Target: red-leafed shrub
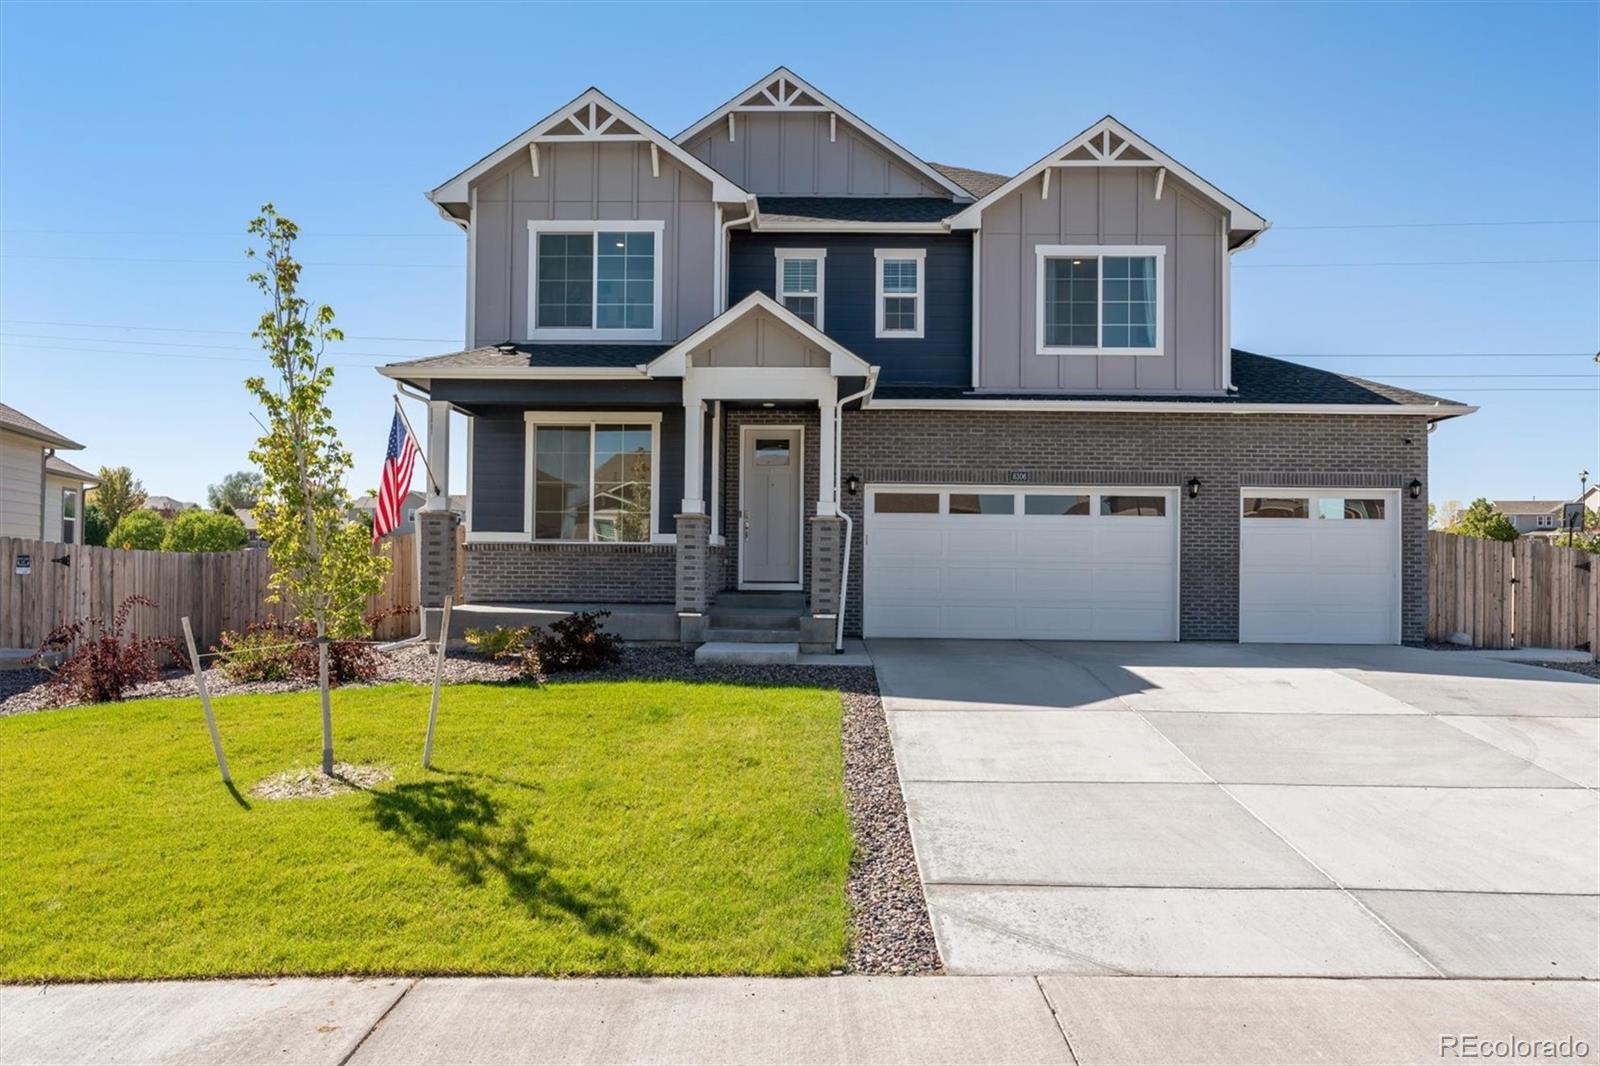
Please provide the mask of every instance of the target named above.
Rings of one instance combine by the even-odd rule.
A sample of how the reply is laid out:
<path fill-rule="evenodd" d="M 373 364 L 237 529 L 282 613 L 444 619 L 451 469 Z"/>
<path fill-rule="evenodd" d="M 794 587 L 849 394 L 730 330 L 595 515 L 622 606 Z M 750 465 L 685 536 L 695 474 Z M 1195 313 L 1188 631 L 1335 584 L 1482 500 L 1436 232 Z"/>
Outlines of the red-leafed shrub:
<path fill-rule="evenodd" d="M 602 620 L 609 615 L 609 611 L 589 612 L 579 611 L 550 624 L 548 630 L 537 635 L 534 646 L 537 656 L 536 669 L 546 673 L 596 670 L 619 662 L 622 656 L 622 640 L 614 634 L 602 632 Z"/>
<path fill-rule="evenodd" d="M 89 617 L 52 629 L 32 660 L 42 663 L 51 652 L 65 652 L 66 658 L 52 673 L 49 684 L 55 696 L 80 702 L 97 703 L 121 700 L 128 689 L 160 677 L 159 655 L 164 652 L 185 667 L 188 659 L 174 639 L 125 634 L 128 617 L 134 606 L 157 607 L 157 603 L 146 596 L 128 596 L 119 606 L 109 626 L 102 617 Z"/>

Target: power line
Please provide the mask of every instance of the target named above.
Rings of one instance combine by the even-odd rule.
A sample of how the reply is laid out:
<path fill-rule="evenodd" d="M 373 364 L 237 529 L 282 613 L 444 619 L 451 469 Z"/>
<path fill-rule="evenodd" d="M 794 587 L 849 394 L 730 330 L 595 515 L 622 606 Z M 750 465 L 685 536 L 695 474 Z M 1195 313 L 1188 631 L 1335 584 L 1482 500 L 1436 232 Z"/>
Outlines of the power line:
<path fill-rule="evenodd" d="M 1508 220 L 1357 224 L 1279 225 L 1273 224 L 1271 230 L 1349 230 L 1372 229 L 1452 228 L 1469 227 L 1589 225 L 1600 224 L 1600 219 L 1557 219 L 1553 220 Z"/>
<path fill-rule="evenodd" d="M 1478 358 L 1513 359 L 1578 358 L 1593 359 L 1596 353 L 1590 352 L 1541 353 L 1504 353 L 1458 352 L 1449 353 L 1272 353 L 1271 357 L 1285 360 L 1320 359 L 1352 359 L 1365 358 L 1388 359 L 1445 359 Z"/>
<path fill-rule="evenodd" d="M 1330 262 L 1291 262 L 1244 264 L 1235 264 L 1232 269 L 1351 267 L 1365 268 L 1382 267 L 1448 266 L 1523 265 L 1583 264 L 1600 262 L 1596 257 L 1583 258 L 1539 259 L 1463 260 L 1402 261 Z"/>
<path fill-rule="evenodd" d="M 151 352 L 122 350 L 106 348 L 90 348 L 30 344 L 20 346 L 30 351 L 64 352 L 108 356 L 180 359 L 215 362 L 248 363 L 266 366 L 265 353 L 259 358 L 207 355 L 195 353 L 182 353 L 162 351 Z M 371 369 L 383 363 L 359 363 L 324 360 L 332 365 Z M 403 361 L 405 357 L 385 357 L 379 358 Z"/>
<path fill-rule="evenodd" d="M 164 348 L 182 348 L 233 351 L 251 351 L 265 354 L 259 346 L 218 345 L 163 341 L 152 341 L 90 337 L 70 337 L 17 333 L 0 331 L 0 337 L 38 341 L 101 344 L 134 345 Z M 355 355 L 395 359 L 405 359 L 417 357 L 408 353 L 398 353 L 340 350 L 339 355 Z"/>
<path fill-rule="evenodd" d="M 65 256 L 7 253 L 0 253 L 0 258 L 21 259 L 40 261 L 63 261 L 219 265 L 254 266 L 262 262 L 242 257 L 235 259 L 207 259 L 180 257 L 122 257 L 100 256 Z M 342 268 L 393 268 L 416 269 L 461 269 L 463 264 L 423 263 L 343 262 L 313 261 L 301 261 L 302 266 Z"/>
<path fill-rule="evenodd" d="M 69 321 L 8 319 L 0 320 L 0 324 L 11 324 L 79 328 L 132 330 L 151 332 L 165 332 L 196 333 L 235 336 L 250 336 L 249 330 L 228 330 L 188 327 L 158 326 Z M 346 334 L 346 339 L 399 342 L 436 343 L 460 343 L 457 338 L 409 337 Z"/>

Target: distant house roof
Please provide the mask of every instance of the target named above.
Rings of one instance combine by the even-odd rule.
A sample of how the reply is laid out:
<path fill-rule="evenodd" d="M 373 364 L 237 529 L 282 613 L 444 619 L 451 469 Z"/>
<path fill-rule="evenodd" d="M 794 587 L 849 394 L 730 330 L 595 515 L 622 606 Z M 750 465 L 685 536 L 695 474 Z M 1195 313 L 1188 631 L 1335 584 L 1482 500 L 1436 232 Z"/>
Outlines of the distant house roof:
<path fill-rule="evenodd" d="M 376 510 L 376 497 L 371 494 L 365 494 L 352 500 L 351 505 L 353 509 L 363 512 L 371 512 Z M 426 501 L 426 495 L 422 492 L 415 489 L 407 493 L 404 503 L 405 506 L 420 506 Z M 466 508 L 466 496 L 462 494 L 451 494 L 449 498 L 450 510 L 464 513 Z"/>
<path fill-rule="evenodd" d="M 72 478 L 82 482 L 95 485 L 100 484 L 97 476 L 63 460 L 56 456 L 52 455 L 45 461 L 45 470 L 49 474 Z"/>
<path fill-rule="evenodd" d="M 1007 182 L 1011 176 L 1003 174 L 934 162 L 928 164 L 966 189 L 976 198 L 981 198 Z"/>
<path fill-rule="evenodd" d="M 198 509 L 199 504 L 183 501 L 169 496 L 159 495 L 146 497 L 143 507 L 148 510 L 177 512 L 194 509 Z"/>
<path fill-rule="evenodd" d="M 1513 515 L 1542 515 L 1560 512 L 1564 505 L 1564 501 L 1556 500 L 1543 501 L 1537 500 L 1497 500 L 1492 502 L 1493 510 L 1502 514 Z"/>
<path fill-rule="evenodd" d="M 1031 400 L 1172 403 L 1208 407 L 1307 405 L 1381 408 L 1399 406 L 1440 406 L 1442 418 L 1468 412 L 1469 408 L 1459 402 L 1237 349 L 1231 352 L 1235 393 L 1224 395 L 1109 394 L 1097 392 L 977 391 L 964 387 L 937 387 L 878 385 L 871 400 L 945 400 L 980 401 Z"/>
<path fill-rule="evenodd" d="M 40 441 L 53 447 L 71 449 L 83 449 L 83 445 L 65 436 L 35 420 L 13 407 L 0 402 L 0 429 L 20 434 Z"/>
<path fill-rule="evenodd" d="M 758 228 L 764 229 L 787 224 L 859 223 L 866 224 L 920 223 L 933 225 L 965 208 L 967 204 L 932 196 L 902 197 L 822 197 L 758 196 L 757 200 L 759 216 Z"/>

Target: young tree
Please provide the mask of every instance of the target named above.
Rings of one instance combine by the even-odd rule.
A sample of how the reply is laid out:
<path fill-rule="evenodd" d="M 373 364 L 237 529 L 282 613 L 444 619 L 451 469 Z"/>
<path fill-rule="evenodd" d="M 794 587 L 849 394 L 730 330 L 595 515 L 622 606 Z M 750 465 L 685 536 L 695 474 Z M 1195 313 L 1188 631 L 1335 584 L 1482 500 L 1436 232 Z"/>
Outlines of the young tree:
<path fill-rule="evenodd" d="M 366 598 L 380 591 L 390 560 L 372 553 L 369 533 L 347 518 L 349 502 L 344 482 L 353 458 L 339 440 L 327 399 L 335 370 L 321 361 L 326 345 L 343 339 L 328 305 L 311 305 L 298 294 L 301 266 L 291 254 L 299 228 L 267 203 L 247 227 L 264 245 L 248 253 L 265 267 L 248 276 L 270 302 L 253 333 L 270 357 L 271 377 L 251 377 L 245 385 L 265 410 L 265 431 L 249 455 L 263 475 L 255 513 L 273 564 L 272 596 L 314 623 L 318 639 L 323 737 L 322 772 L 333 774 L 333 752 L 327 642 L 330 637 L 356 637 L 368 633 L 363 615 Z"/>
<path fill-rule="evenodd" d="M 212 510 L 231 512 L 254 507 L 260 494 L 262 483 L 261 475 L 252 471 L 239 471 L 226 475 L 220 483 L 209 485 L 207 492 L 208 504 Z"/>
<path fill-rule="evenodd" d="M 93 546 L 103 546 L 107 544 L 111 527 L 107 521 L 103 511 L 96 502 L 87 502 L 84 508 L 84 527 L 83 544 Z"/>
<path fill-rule="evenodd" d="M 236 515 L 193 509 L 180 513 L 167 527 L 161 547 L 164 551 L 183 552 L 218 552 L 242 549 L 247 541 L 247 533 L 243 523 Z"/>
<path fill-rule="evenodd" d="M 167 525 L 166 520 L 156 511 L 141 509 L 130 512 L 122 517 L 111 530 L 107 542 L 110 547 L 121 549 L 142 550 L 158 550 L 162 547 Z"/>
<path fill-rule="evenodd" d="M 1480 497 L 1460 513 L 1448 531 L 1455 534 L 1508 542 L 1516 540 L 1519 535 L 1510 519 L 1505 515 L 1495 511 L 1487 498 Z"/>
<path fill-rule="evenodd" d="M 133 476 L 129 467 L 123 466 L 113 468 L 101 466 L 98 475 L 100 484 L 91 490 L 92 502 L 98 505 L 108 526 L 114 529 L 123 517 L 142 508 L 146 501 L 146 492 L 141 482 Z"/>

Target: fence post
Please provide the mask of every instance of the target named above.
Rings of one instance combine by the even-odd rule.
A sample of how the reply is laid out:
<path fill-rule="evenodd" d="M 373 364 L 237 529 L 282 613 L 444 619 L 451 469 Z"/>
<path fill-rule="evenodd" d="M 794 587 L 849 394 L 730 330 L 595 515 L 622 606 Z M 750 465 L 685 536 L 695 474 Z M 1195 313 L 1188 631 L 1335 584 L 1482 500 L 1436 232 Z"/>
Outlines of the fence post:
<path fill-rule="evenodd" d="M 435 677 L 434 677 L 422 764 L 425 769 L 430 768 L 431 754 L 437 714 L 440 701 L 442 675 L 446 654 L 453 597 L 447 594 L 443 600 L 441 626 L 439 633 Z"/>
<path fill-rule="evenodd" d="M 211 704 L 207 685 L 192 630 L 189 617 L 185 615 L 180 619 L 187 646 L 214 751 L 223 782 L 232 785 L 232 778 L 222 748 Z"/>

